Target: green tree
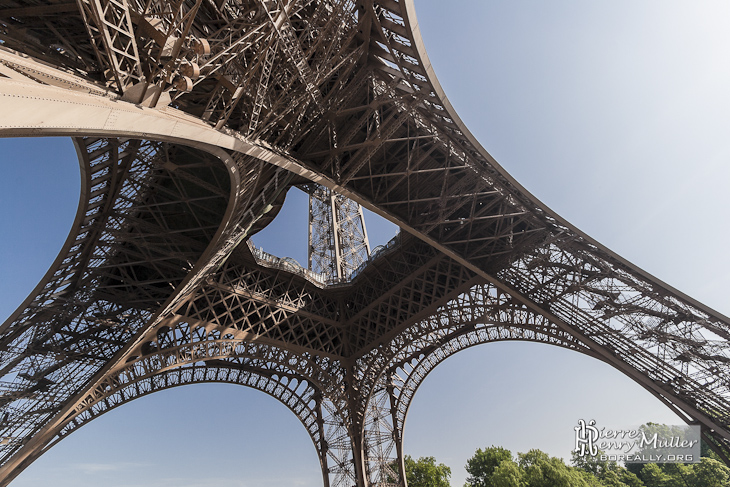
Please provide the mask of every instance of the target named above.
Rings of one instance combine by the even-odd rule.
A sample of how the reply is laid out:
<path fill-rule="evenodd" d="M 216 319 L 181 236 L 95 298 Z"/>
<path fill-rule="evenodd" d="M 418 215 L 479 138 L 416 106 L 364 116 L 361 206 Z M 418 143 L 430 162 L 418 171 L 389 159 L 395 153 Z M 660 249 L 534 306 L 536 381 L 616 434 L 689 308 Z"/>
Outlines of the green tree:
<path fill-rule="evenodd" d="M 701 458 L 700 463 L 692 465 L 692 471 L 690 475 L 690 484 L 694 487 L 726 487 L 730 486 L 730 469 L 718 461 L 712 458 Z"/>
<path fill-rule="evenodd" d="M 551 457 L 542 451 L 533 449 L 523 454 L 518 454 L 518 463 L 523 469 L 525 473 L 524 479 L 526 487 L 591 487 L 579 470 L 568 466 L 559 458 Z"/>
<path fill-rule="evenodd" d="M 675 463 L 655 464 L 646 464 L 642 466 L 639 476 L 646 487 L 730 487 L 730 468 L 712 458 L 703 457 L 698 464 L 679 464 Z"/>
<path fill-rule="evenodd" d="M 650 441 L 656 436 L 658 439 L 676 437 L 680 437 L 687 438 L 686 433 L 685 426 L 657 424 L 649 422 L 639 427 L 640 437 L 641 441 Z M 684 481 L 682 476 L 689 473 L 689 470 L 676 467 L 674 463 L 662 463 L 657 466 L 667 477 L 666 482 L 673 484 L 680 481 L 682 486 L 687 487 L 687 482 Z M 666 457 L 677 452 L 671 448 L 663 448 L 651 449 L 648 445 L 638 451 L 632 452 L 638 455 L 645 455 L 647 451 L 654 455 L 659 454 Z M 634 473 L 640 478 L 644 478 L 643 472 L 646 464 L 638 463 L 627 463 L 625 468 Z M 714 455 L 702 441 L 700 445 L 701 456 Z M 652 467 L 647 475 L 654 475 L 655 471 Z"/>
<path fill-rule="evenodd" d="M 651 463 L 652 464 L 645 464 L 641 470 L 639 476 L 644 483 L 646 487 L 681 487 L 681 485 L 676 477 L 665 472 L 663 470 L 659 465 Z"/>
<path fill-rule="evenodd" d="M 574 451 L 571 460 L 571 464 L 575 467 L 598 477 L 603 472 L 609 469 L 609 461 L 600 460 L 600 455 L 604 453 L 599 450 L 599 456 L 585 455 L 581 456 Z"/>
<path fill-rule="evenodd" d="M 711 449 L 709 444 L 703 440 L 701 442 L 701 457 L 705 457 L 713 459 L 719 462 L 724 465 L 724 464 L 720 457 Z"/>
<path fill-rule="evenodd" d="M 413 460 L 409 455 L 405 455 L 404 462 L 407 482 L 409 487 L 450 487 L 449 479 L 451 475 L 451 468 L 443 464 L 436 464 L 435 457 L 422 457 L 417 460 Z"/>
<path fill-rule="evenodd" d="M 667 463 L 663 464 L 640 464 L 639 477 L 617 462 L 601 460 L 597 457 L 588 456 L 582 457 L 574 456 L 572 460 L 573 466 L 566 465 L 562 459 L 551 457 L 546 453 L 536 449 L 531 450 L 526 453 L 518 453 L 517 458 L 513 459 L 510 451 L 500 447 L 492 447 L 478 450 L 467 462 L 466 469 L 470 475 L 464 487 L 730 487 L 730 468 L 714 458 L 702 457 L 700 463 L 694 464 Z M 417 485 L 412 483 L 409 476 L 409 484 L 413 487 Z M 443 484 L 416 484 L 430 486 Z M 436 465 L 431 457 L 430 464 Z"/>
<path fill-rule="evenodd" d="M 491 487 L 491 482 L 492 474 L 502 461 L 512 461 L 512 455 L 510 451 L 501 447 L 492 446 L 484 449 L 479 449 L 475 452 L 474 456 L 467 460 L 466 470 L 469 475 L 467 479 L 467 485 L 471 487 Z"/>
<path fill-rule="evenodd" d="M 510 460 L 502 460 L 492 473 L 490 481 L 492 487 L 524 487 L 524 472 L 514 460 L 508 459 Z"/>
<path fill-rule="evenodd" d="M 644 487 L 643 483 L 636 475 L 614 461 L 601 460 L 600 455 L 595 457 L 590 455 L 580 456 L 574 453 L 571 462 L 576 468 L 589 474 L 598 481 L 600 486 L 605 487 Z"/>
<path fill-rule="evenodd" d="M 643 482 L 633 473 L 620 466 L 617 465 L 615 469 L 611 469 L 607 470 L 600 475 L 596 477 L 603 487 L 645 487 Z"/>

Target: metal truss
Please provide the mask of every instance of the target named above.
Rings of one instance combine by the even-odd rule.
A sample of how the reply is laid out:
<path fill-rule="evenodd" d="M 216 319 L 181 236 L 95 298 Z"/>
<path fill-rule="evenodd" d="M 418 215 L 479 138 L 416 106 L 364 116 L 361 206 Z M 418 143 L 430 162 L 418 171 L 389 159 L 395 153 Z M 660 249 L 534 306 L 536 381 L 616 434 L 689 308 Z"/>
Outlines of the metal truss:
<path fill-rule="evenodd" d="M 0 136 L 62 135 L 75 137 L 83 178 L 79 210 L 67 242 L 39 286 L 0 329 L 0 485 L 5 485 L 50 447 L 95 417 L 145 394 L 184 384 L 217 381 L 249 386 L 278 398 L 303 422 L 319 455 L 325 486 L 405 485 L 402 444 L 406 414 L 417 389 L 432 368 L 463 348 L 501 340 L 528 340 L 560 346 L 603 360 L 642 385 L 686 421 L 701 424 L 704 438 L 727 462 L 730 451 L 730 320 L 640 270 L 564 222 L 514 181 L 475 140 L 455 114 L 429 65 L 410 0 L 228 0 L 196 1 L 80 0 L 68 3 L 8 0 L 0 8 Z M 310 191 L 310 270 L 254 247 L 247 239 L 273 220 L 289 188 L 296 186 Z M 385 247 L 369 250 L 360 204 L 397 223 L 404 231 Z"/>
<path fill-rule="evenodd" d="M 367 261 L 370 254 L 370 247 L 366 231 L 362 207 L 353 201 L 335 193 L 321 185 L 308 185 L 309 201 L 308 264 L 309 269 L 324 276 L 332 282 L 348 280 Z"/>

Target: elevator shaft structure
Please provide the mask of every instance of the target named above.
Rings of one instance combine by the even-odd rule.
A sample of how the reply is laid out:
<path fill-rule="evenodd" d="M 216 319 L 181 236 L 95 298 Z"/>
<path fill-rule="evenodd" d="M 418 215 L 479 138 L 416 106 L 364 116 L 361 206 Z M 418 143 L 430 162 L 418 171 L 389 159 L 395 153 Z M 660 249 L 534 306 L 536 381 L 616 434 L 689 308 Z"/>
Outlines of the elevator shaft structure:
<path fill-rule="evenodd" d="M 552 344 L 589 355 L 612 366 L 641 385 L 685 421 L 701 425 L 703 438 L 727 463 L 730 448 L 730 319 L 661 282 L 576 229 L 522 188 L 469 133 L 441 89 L 424 48 L 411 0 L 4 0 L 0 2 L 0 137 L 69 136 L 76 143 L 82 179 L 79 209 L 68 238 L 52 266 L 33 292 L 0 328 L 0 486 L 5 486 L 53 445 L 98 416 L 142 396 L 184 384 L 218 381 L 249 386 L 277 398 L 300 419 L 315 445 L 326 487 L 404 486 L 403 431 L 410 402 L 426 375 L 445 359 L 467 347 L 503 340 L 522 340 Z M 254 248 L 249 239 L 272 220 L 293 186 L 311 189 L 310 270 Z M 370 251 L 358 204 L 397 224 L 404 231 L 387 245 Z"/>

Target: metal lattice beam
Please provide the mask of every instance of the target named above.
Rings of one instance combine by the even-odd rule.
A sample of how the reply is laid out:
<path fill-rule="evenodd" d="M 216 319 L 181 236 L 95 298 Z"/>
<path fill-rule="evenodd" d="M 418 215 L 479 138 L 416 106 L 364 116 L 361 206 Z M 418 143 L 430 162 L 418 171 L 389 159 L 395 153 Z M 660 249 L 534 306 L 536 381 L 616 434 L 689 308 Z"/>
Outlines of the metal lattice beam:
<path fill-rule="evenodd" d="M 61 254 L 35 291 L 0 329 L 0 485 L 6 485 L 50 446 L 102 413 L 145 394 L 182 384 L 212 381 L 237 383 L 264 391 L 285 403 L 305 425 L 317 449 L 326 486 L 404 485 L 402 439 L 405 416 L 414 393 L 427 374 L 448 356 L 473 345 L 501 340 L 529 340 L 565 347 L 604 361 L 636 381 L 685 419 L 702 424 L 704 437 L 726 458 L 730 448 L 730 320 L 633 266 L 565 222 L 518 185 L 477 142 L 455 114 L 428 63 L 409 0 L 272 0 L 155 2 L 83 0 L 72 3 L 17 0 L 0 9 L 0 136 L 66 135 L 75 137 L 84 178 L 78 216 Z M 289 187 L 310 189 L 310 270 L 251 246 L 246 240 L 274 218 Z M 371 256 L 359 204 L 374 210 L 406 231 Z"/>

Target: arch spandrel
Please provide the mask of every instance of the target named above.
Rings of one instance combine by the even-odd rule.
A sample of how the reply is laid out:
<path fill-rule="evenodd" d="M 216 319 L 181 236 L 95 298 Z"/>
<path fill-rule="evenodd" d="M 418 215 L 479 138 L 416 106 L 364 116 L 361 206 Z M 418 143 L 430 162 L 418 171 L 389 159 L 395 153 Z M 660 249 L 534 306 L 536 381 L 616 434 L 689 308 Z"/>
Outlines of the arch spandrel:
<path fill-rule="evenodd" d="M 510 340 L 530 341 L 555 345 L 595 356 L 589 349 L 540 315 L 533 313 L 523 305 L 503 295 L 494 286 L 477 286 L 445 304 L 430 317 L 407 328 L 379 350 L 374 350 L 360 359 L 358 365 L 363 394 L 362 404 L 364 447 L 369 454 L 370 479 L 380 485 L 398 485 L 397 479 L 404 478 L 403 438 L 406 417 L 414 395 L 428 374 L 439 364 L 459 351 L 481 344 Z"/>
<path fill-rule="evenodd" d="M 6 382 L 3 448 L 6 455 L 27 447 L 28 438 L 41 436 L 36 431 L 51 419 L 49 414 L 78 393 L 76 382 L 91 379 L 110 367 L 103 360 L 119 360 L 149 326 L 177 305 L 169 293 L 179 287 L 180 296 L 189 293 L 232 249 L 231 244 L 239 241 L 276 202 L 287 187 L 287 173 L 244 156 L 235 161 L 219 150 L 223 160 L 198 150 L 163 142 L 97 137 L 76 138 L 84 182 L 79 210 L 67 242 L 53 266 L 34 293 L 4 325 L 6 348 L 3 366 Z M 58 425 L 64 414 L 58 413 L 51 422 Z M 243 233 L 237 226 L 247 221 Z"/>
<path fill-rule="evenodd" d="M 228 338 L 221 338 L 218 332 L 180 322 L 176 326 L 158 330 L 155 347 L 143 346 L 131 352 L 142 356 L 131 355 L 123 366 L 113 370 L 97 387 L 79 401 L 77 407 L 62 420 L 58 432 L 43 450 L 27 458 L 31 461 L 85 424 L 111 410 L 144 396 L 174 387 L 197 383 L 216 382 L 243 385 L 263 392 L 278 400 L 296 415 L 309 434 L 319 457 L 325 485 L 350 485 L 354 480 L 349 414 L 339 385 L 343 382 L 341 366 L 335 361 L 318 360 L 275 347 Z"/>
<path fill-rule="evenodd" d="M 150 382 L 194 362 L 196 353 L 203 353 L 209 365 L 224 367 L 215 360 L 231 361 L 233 343 L 283 347 L 308 357 L 314 367 L 339 361 L 338 379 L 329 385 L 344 453 L 333 460 L 339 470 L 329 480 L 357 485 L 403 483 L 401 432 L 409 398 L 420 377 L 451 353 L 479 342 L 510 338 L 544 341 L 582 350 L 610 364 L 703 426 L 719 445 L 730 443 L 728 377 L 730 320 L 645 273 L 580 232 L 523 189 L 474 139 L 451 107 L 427 60 L 411 0 L 293 2 L 184 2 L 173 10 L 156 3 L 79 1 L 49 34 L 45 17 L 57 16 L 59 6 L 5 10 L 12 23 L 21 18 L 32 35 L 26 38 L 10 27 L 2 31 L 0 100 L 3 116 L 0 136 L 77 135 L 190 146 L 227 160 L 229 178 L 237 180 L 220 226 L 185 274 L 164 294 L 165 279 L 150 279 L 155 285 L 123 302 L 150 301 L 144 317 L 125 312 L 124 320 L 139 321 L 138 334 L 123 343 L 101 345 L 112 351 L 91 380 L 78 382 L 65 402 L 51 405 L 16 444 L 7 435 L 6 462 L 0 469 L 5 484 L 30 463 L 76 414 L 91 410 L 121 383 L 115 374 L 137 365 Z M 225 265 L 235 248 L 263 221 L 295 178 L 292 173 L 356 200 L 401 226 L 428 248 L 419 257 L 407 254 L 416 244 L 385 257 L 389 266 L 373 261 L 353 282 L 335 289 L 324 286 L 316 307 L 296 308 L 290 298 L 307 287 L 284 269 L 267 269 L 277 275 L 268 289 L 252 292 L 235 279 L 207 286 L 205 280 Z M 180 346 L 159 340 L 175 328 L 179 311 L 196 319 L 197 339 Z M 120 272 L 138 270 L 118 261 L 105 274 L 106 281 L 130 291 Z M 103 308 L 93 317 L 113 328 L 119 314 Z M 278 363 L 271 357 L 242 364 L 250 372 Z M 164 258 L 183 258 L 178 242 L 167 242 Z M 30 376 L 38 395 L 48 385 L 35 369 Z M 146 255 L 145 265 L 156 270 L 157 259 Z M 498 326 L 480 326 L 488 314 Z M 400 381 L 390 375 L 397 371 L 409 376 Z M 392 468 L 393 454 L 399 462 L 397 473 Z"/>
<path fill-rule="evenodd" d="M 215 157 L 202 158 L 186 149 L 155 142 L 86 137 L 74 139 L 80 155 L 82 179 L 81 203 L 67 241 L 48 273 L 28 299 L 3 325 L 5 393 L 5 406 L 9 408 L 4 420 L 5 453 L 21 446 L 18 441 L 31 434 L 46 414 L 33 413 L 35 400 L 50 412 L 74 392 L 75 381 L 90 377 L 103 366 L 100 357 L 110 357 L 139 331 L 169 292 L 159 293 L 161 279 L 169 283 L 165 286 L 180 284 L 190 271 L 191 262 L 198 262 L 216 233 L 227 209 L 231 184 L 224 165 Z M 180 237 L 177 252 L 159 258 L 148 268 L 139 265 L 139 254 L 156 250 L 139 243 L 176 227 Z M 174 215 L 174 204 L 194 195 L 208 206 L 207 215 L 200 215 L 198 221 L 182 220 Z M 163 206 L 173 210 L 154 211 Z M 175 169 L 165 168 L 164 164 L 173 164 Z"/>

